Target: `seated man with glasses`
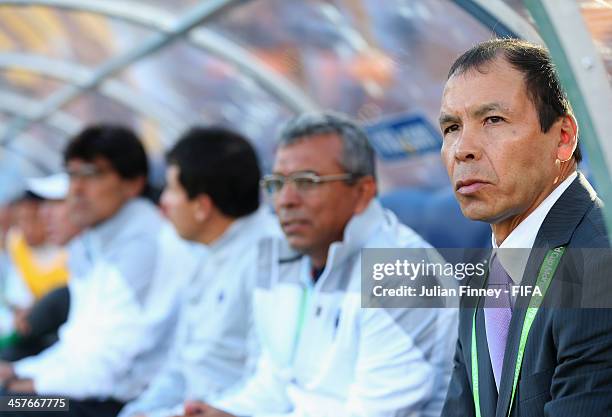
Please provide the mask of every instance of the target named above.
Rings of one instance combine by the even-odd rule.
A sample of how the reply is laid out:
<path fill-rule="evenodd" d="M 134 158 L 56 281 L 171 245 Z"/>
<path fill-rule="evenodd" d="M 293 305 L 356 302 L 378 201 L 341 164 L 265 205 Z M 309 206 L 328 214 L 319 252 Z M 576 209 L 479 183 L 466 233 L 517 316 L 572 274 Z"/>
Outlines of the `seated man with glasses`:
<path fill-rule="evenodd" d="M 354 123 L 343 116 L 325 113 L 302 115 L 291 121 L 282 131 L 273 174 L 262 179 L 262 185 L 271 198 L 284 233 L 285 239 L 268 239 L 260 243 L 260 259 L 256 266 L 257 287 L 254 293 L 254 317 L 262 351 L 256 373 L 235 392 L 209 404 L 190 402 L 185 405 L 185 414 L 207 417 L 240 416 L 331 417 L 366 416 L 389 417 L 401 415 L 438 416 L 441 409 L 452 366 L 453 339 L 456 335 L 456 309 L 409 309 L 361 308 L 361 249 L 366 248 L 430 247 L 427 243 L 382 207 L 376 198 L 374 154 L 363 131 Z"/>
<path fill-rule="evenodd" d="M 9 393 L 24 393 L 69 397 L 69 411 L 21 411 L 27 416 L 115 416 L 126 401 L 140 394 L 162 365 L 170 345 L 184 283 L 195 267 L 187 244 L 181 241 L 151 202 L 142 197 L 147 190 L 148 162 L 143 145 L 131 130 L 120 126 L 100 125 L 86 128 L 70 142 L 63 156 L 70 182 L 67 200 L 73 222 L 85 230 L 71 242 L 69 250 L 69 266 L 71 278 L 68 284 L 70 299 L 68 319 L 58 332 L 59 340 L 40 354 L 12 363 L 0 363 L 0 382 Z M 3 416 L 23 415 L 17 410 L 12 412 L 3 411 Z"/>

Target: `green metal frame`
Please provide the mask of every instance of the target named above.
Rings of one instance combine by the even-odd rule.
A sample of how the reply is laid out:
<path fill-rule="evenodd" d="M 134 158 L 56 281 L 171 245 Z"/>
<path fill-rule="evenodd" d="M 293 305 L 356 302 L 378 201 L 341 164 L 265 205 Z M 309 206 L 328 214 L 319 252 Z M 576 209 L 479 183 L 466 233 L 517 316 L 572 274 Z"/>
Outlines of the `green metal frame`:
<path fill-rule="evenodd" d="M 610 236 L 612 232 L 612 138 L 603 136 L 612 134 L 612 120 L 609 115 L 612 110 L 612 93 L 601 58 L 593 44 L 592 39 L 581 17 L 578 4 L 572 0 L 523 0 L 536 23 L 540 34 L 547 46 L 556 65 L 561 81 L 565 88 L 579 124 L 580 142 L 587 152 L 590 166 L 595 179 L 598 193 L 605 203 L 604 215 Z"/>

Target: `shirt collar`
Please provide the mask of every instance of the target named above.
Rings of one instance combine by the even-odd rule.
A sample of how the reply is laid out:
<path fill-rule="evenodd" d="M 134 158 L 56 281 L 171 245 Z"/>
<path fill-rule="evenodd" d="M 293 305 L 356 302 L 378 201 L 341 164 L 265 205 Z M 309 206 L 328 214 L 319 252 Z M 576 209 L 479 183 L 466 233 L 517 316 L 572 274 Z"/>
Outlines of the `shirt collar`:
<path fill-rule="evenodd" d="M 491 239 L 494 252 L 497 252 L 502 267 L 507 271 L 513 282 L 517 285 L 521 283 L 524 271 L 538 232 L 547 215 L 555 203 L 577 177 L 577 172 L 574 172 L 553 190 L 539 206 L 510 233 L 502 243 L 498 247 L 493 233 Z M 497 249 L 513 249 L 500 251 Z"/>
<path fill-rule="evenodd" d="M 229 226 L 222 235 L 208 245 L 205 245 L 210 252 L 211 255 L 222 255 L 227 252 L 233 250 L 234 244 L 248 241 L 245 239 L 241 239 L 240 237 L 250 233 L 260 227 L 266 227 L 266 219 L 269 215 L 266 211 L 267 207 L 261 207 L 253 213 L 246 216 L 235 219 Z"/>
<path fill-rule="evenodd" d="M 93 249 L 97 251 L 102 251 L 117 238 L 133 230 L 138 229 L 141 223 L 151 222 L 154 219 L 150 216 L 155 209 L 151 203 L 143 198 L 137 197 L 126 202 L 115 215 L 100 224 L 93 227 L 86 231 L 83 236 L 89 245 L 93 245 Z M 160 226 L 153 223 L 153 227 Z"/>

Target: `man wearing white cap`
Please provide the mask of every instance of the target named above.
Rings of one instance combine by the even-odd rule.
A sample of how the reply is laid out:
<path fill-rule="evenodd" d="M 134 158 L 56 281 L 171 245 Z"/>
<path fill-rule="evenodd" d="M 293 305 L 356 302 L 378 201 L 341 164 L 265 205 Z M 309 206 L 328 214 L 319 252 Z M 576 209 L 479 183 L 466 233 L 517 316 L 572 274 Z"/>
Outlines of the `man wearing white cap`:
<path fill-rule="evenodd" d="M 68 180 L 64 173 L 45 177 L 27 179 L 24 197 L 17 203 L 18 224 L 19 228 L 10 230 L 7 247 L 10 258 L 10 263 L 4 280 L 3 305 L 0 313 L 2 322 L 0 326 L 0 358 L 6 360 L 15 360 L 38 353 L 54 341 L 53 337 L 38 337 L 55 333 L 58 326 L 66 319 L 67 309 L 66 283 L 68 278 L 67 253 L 62 247 L 80 231 L 69 219 L 65 201 L 68 190 Z M 48 296 L 43 305 L 47 311 L 39 316 L 44 319 L 44 326 L 34 325 L 34 330 L 26 319 L 33 304 Z M 23 337 L 27 332 L 31 337 Z M 58 313 L 47 314 L 54 311 Z"/>
<path fill-rule="evenodd" d="M 34 272 L 39 271 L 29 283 L 37 299 L 32 305 L 26 308 L 16 308 L 13 312 L 14 331 L 5 336 L 0 355 L 3 360 L 13 361 L 39 353 L 55 341 L 58 327 L 66 321 L 69 305 L 69 294 L 66 285 L 66 280 L 69 275 L 67 264 L 68 258 L 68 242 L 82 230 L 70 218 L 69 208 L 66 199 L 68 193 L 69 179 L 65 172 L 44 177 L 31 178 L 26 181 L 27 191 L 43 199 L 38 210 L 46 231 L 46 243 L 53 245 L 52 250 L 54 268 L 34 268 Z"/>
<path fill-rule="evenodd" d="M 66 173 L 59 173 L 50 176 L 39 178 L 32 178 L 27 181 L 27 186 L 29 191 L 39 196 L 45 200 L 41 208 L 41 214 L 46 224 L 47 238 L 50 243 L 61 246 L 65 246 L 74 237 L 81 231 L 81 228 L 70 219 L 70 214 L 69 205 L 66 200 L 68 193 L 70 179 Z"/>

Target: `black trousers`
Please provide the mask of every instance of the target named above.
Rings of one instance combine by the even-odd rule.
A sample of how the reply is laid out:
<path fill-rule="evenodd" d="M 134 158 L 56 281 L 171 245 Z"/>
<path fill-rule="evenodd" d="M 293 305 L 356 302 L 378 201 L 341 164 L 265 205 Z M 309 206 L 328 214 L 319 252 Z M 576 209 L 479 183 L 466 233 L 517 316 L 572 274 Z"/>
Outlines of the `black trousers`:
<path fill-rule="evenodd" d="M 67 287 L 60 287 L 48 293 L 34 304 L 27 318 L 30 329 L 29 334 L 25 335 L 18 343 L 5 349 L 0 352 L 0 359 L 11 362 L 19 360 L 26 357 L 36 355 L 57 341 L 57 332 L 60 326 L 67 320 L 70 300 L 69 292 Z"/>

